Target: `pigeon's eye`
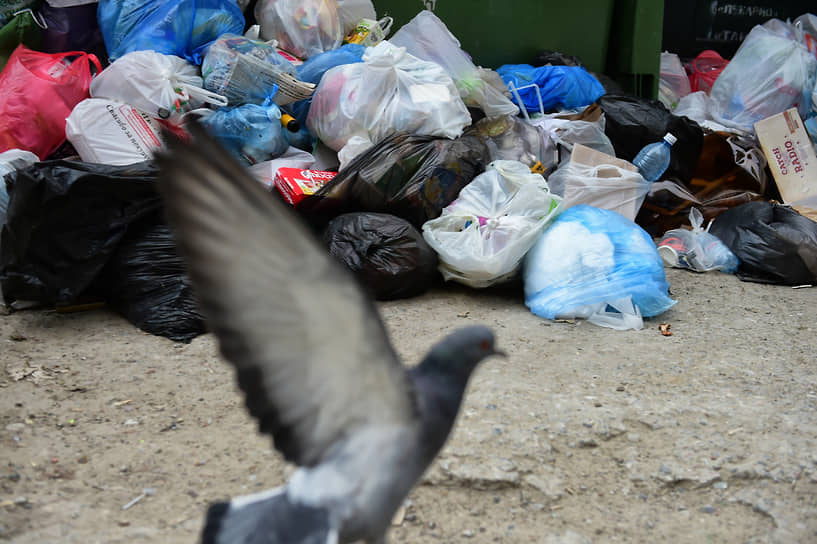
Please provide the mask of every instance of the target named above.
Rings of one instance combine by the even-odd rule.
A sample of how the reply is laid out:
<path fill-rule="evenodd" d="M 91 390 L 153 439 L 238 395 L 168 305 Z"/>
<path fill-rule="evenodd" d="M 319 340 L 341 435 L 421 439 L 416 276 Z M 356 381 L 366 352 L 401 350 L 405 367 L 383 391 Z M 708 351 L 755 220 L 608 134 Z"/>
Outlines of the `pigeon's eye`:
<path fill-rule="evenodd" d="M 491 349 L 491 342 L 487 340 L 485 340 L 480 343 L 480 347 L 481 349 L 486 351 L 490 349 Z"/>

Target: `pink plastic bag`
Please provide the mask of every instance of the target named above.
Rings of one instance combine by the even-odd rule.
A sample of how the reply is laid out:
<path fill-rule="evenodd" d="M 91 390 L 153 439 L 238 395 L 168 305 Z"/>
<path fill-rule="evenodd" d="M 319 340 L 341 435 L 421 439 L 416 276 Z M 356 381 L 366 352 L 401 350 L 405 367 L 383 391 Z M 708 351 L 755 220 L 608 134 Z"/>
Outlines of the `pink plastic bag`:
<path fill-rule="evenodd" d="M 92 77 L 91 62 L 95 66 L 97 74 L 102 70 L 99 61 L 93 54 L 77 51 L 52 54 L 37 52 L 20 45 L 14 51 L 0 75 L 0 153 L 14 148 L 30 151 L 44 159 L 59 147 L 66 139 L 65 133 L 66 119 L 76 105 L 89 96 L 89 88 Z"/>

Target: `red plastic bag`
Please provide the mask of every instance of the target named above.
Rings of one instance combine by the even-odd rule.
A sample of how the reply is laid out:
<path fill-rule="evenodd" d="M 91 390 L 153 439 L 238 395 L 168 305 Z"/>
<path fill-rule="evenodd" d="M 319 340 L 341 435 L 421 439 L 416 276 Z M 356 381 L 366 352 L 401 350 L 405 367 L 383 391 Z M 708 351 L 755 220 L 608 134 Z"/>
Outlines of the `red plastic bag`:
<path fill-rule="evenodd" d="M 720 54 L 712 50 L 704 50 L 697 57 L 690 62 L 686 68 L 689 76 L 691 92 L 704 91 L 709 94 L 715 81 L 728 64 L 729 61 L 721 57 Z"/>
<path fill-rule="evenodd" d="M 96 73 L 101 72 L 101 65 L 95 55 L 79 51 L 50 54 L 38 52 L 21 45 L 14 50 L 0 77 L 0 152 L 16 148 L 30 151 L 44 159 L 59 147 L 65 140 L 66 119 L 76 105 L 89 96 L 89 86 L 92 78 L 91 63 L 96 67 Z"/>

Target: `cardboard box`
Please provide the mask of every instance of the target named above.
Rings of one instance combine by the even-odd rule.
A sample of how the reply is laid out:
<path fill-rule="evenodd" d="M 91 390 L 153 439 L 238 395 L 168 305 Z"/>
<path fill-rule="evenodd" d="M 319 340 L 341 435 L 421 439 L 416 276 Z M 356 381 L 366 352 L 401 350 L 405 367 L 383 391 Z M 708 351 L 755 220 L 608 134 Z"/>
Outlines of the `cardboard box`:
<path fill-rule="evenodd" d="M 274 185 L 289 203 L 295 205 L 306 197 L 313 194 L 329 181 L 337 175 L 337 172 L 322 171 L 316 170 L 305 170 L 297 168 L 283 167 L 278 169 L 274 179 Z"/>
<path fill-rule="evenodd" d="M 815 214 L 817 197 L 817 157 L 811 140 L 805 129 L 804 124 L 796 108 L 793 108 L 755 123 L 756 133 L 784 203 L 790 204 L 796 209 L 807 215 Z"/>

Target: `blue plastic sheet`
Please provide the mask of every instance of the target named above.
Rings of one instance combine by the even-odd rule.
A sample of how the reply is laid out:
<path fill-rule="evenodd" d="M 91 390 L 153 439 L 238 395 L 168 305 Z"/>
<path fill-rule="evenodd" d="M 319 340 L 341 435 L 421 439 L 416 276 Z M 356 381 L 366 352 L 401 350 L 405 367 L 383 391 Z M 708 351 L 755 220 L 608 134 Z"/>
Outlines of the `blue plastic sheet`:
<path fill-rule="evenodd" d="M 289 146 L 286 130 L 280 122 L 281 114 L 280 109 L 274 104 L 264 106 L 252 104 L 245 104 L 240 106 L 221 108 L 202 118 L 202 123 L 230 152 L 250 165 L 272 159 L 284 153 Z"/>
<path fill-rule="evenodd" d="M 518 89 L 530 85 L 536 85 L 541 93 L 542 105 L 544 112 L 559 108 L 566 109 L 583 107 L 593 103 L 600 97 L 605 94 L 605 90 L 599 81 L 582 67 L 570 66 L 547 66 L 535 67 L 525 64 L 508 64 L 500 67 L 496 70 L 510 89 L 510 83 Z M 516 104 L 524 107 L 529 111 L 539 111 L 540 106 L 536 88 L 530 87 L 518 91 L 523 104 Z M 515 103 L 516 98 L 512 95 Z"/>
<path fill-rule="evenodd" d="M 230 32 L 238 34 L 243 33 L 245 22 L 244 16 L 235 0 L 100 0 L 98 4 L 97 17 L 111 62 L 130 51 L 153 50 L 160 53 L 182 57 L 195 64 L 201 64 L 205 48 L 222 34 Z"/>
<path fill-rule="evenodd" d="M 668 296 L 668 285 L 662 260 L 650 236 L 638 225 L 616 212 L 578 204 L 564 211 L 542 235 L 526 257 L 523 267 L 526 304 L 534 314 L 549 319 L 574 315 L 579 308 L 632 297 L 632 302 L 644 317 L 657 316 L 673 306 L 676 302 Z"/>

